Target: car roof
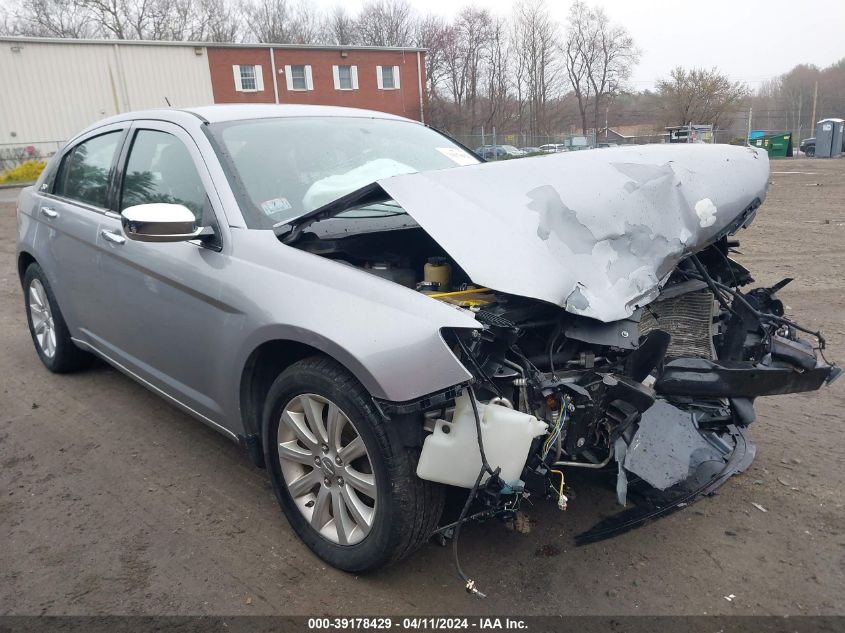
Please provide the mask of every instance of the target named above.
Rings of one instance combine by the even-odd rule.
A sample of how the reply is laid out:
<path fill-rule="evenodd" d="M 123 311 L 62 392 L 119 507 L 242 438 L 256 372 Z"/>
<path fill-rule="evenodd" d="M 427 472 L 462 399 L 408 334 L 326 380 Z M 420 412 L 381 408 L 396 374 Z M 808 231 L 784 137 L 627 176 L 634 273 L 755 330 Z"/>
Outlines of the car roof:
<path fill-rule="evenodd" d="M 86 131 L 105 125 L 130 120 L 150 119 L 176 122 L 191 117 L 209 123 L 220 123 L 234 121 L 267 118 L 306 117 L 354 117 L 403 121 L 420 124 L 418 121 L 387 113 L 364 109 L 333 106 L 282 104 L 218 104 L 205 106 L 177 108 L 160 108 L 125 112 L 102 120 L 89 127 Z"/>

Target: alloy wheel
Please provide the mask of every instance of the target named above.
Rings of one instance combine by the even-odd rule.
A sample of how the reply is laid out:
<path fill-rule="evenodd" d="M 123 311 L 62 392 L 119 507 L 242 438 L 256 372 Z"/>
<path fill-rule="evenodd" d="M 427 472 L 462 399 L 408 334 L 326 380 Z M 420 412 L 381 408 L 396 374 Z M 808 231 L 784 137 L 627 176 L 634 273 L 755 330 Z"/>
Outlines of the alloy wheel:
<path fill-rule="evenodd" d="M 54 320 L 45 289 L 41 281 L 37 278 L 32 280 L 29 289 L 29 308 L 33 330 L 37 344 L 44 355 L 48 358 L 52 358 L 56 352 L 56 334 Z"/>
<path fill-rule="evenodd" d="M 333 402 L 322 396 L 314 394 L 301 394 L 290 400 L 283 409 L 278 425 L 278 452 L 282 475 L 288 490 L 295 504 L 314 530 L 329 541 L 341 545 L 353 545 L 365 539 L 373 524 L 378 500 L 378 492 L 371 461 L 363 439 L 347 415 Z"/>

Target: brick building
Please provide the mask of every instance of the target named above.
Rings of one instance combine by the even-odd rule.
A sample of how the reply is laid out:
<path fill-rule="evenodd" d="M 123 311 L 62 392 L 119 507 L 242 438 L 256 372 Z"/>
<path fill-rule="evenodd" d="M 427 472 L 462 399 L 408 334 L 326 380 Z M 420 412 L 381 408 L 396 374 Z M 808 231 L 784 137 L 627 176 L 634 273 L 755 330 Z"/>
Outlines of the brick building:
<path fill-rule="evenodd" d="M 285 103 L 335 105 L 364 108 L 387 112 L 418 120 L 424 120 L 424 103 L 421 89 L 425 82 L 424 51 L 412 49 L 313 47 L 227 47 L 208 47 L 208 60 L 215 103 Z"/>
<path fill-rule="evenodd" d="M 336 105 L 372 109 L 424 121 L 425 50 L 414 48 L 395 48 L 165 42 L 0 37 L 0 152 L 0 160 L 23 149 L 36 151 L 40 156 L 50 154 L 75 133 L 101 118 L 125 111 L 167 106 L 191 106 L 218 103 L 286 103 Z"/>

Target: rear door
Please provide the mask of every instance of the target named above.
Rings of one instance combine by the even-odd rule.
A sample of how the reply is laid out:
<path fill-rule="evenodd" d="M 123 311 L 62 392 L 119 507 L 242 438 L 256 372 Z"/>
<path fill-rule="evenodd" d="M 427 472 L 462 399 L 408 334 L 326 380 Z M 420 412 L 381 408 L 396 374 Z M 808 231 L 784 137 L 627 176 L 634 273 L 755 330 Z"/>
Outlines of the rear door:
<path fill-rule="evenodd" d="M 72 334 L 77 339 L 90 342 L 92 334 L 97 332 L 108 317 L 110 302 L 99 283 L 96 241 L 100 222 L 108 214 L 116 217 L 112 203 L 116 159 L 124 140 L 127 125 L 112 125 L 101 128 L 84 136 L 64 152 L 54 180 L 39 191 L 37 217 L 44 225 L 46 239 L 41 240 L 47 253 L 41 261 Z"/>
<path fill-rule="evenodd" d="M 111 321 L 103 328 L 99 344 L 110 357 L 147 382 L 214 423 L 223 417 L 216 386 L 227 360 L 219 356 L 220 337 L 225 325 L 241 317 L 219 302 L 220 285 L 217 272 L 227 265 L 223 250 L 226 239 L 216 218 L 224 216 L 207 168 L 193 139 L 182 127 L 161 121 L 137 121 L 133 125 L 120 160 L 116 198 L 118 211 L 134 205 L 159 202 L 181 204 L 192 210 L 201 225 L 213 229 L 215 237 L 202 241 L 156 243 L 133 241 L 123 233 L 119 216 L 106 217 L 100 227 L 97 244 L 100 254 L 100 280 L 112 300 Z"/>

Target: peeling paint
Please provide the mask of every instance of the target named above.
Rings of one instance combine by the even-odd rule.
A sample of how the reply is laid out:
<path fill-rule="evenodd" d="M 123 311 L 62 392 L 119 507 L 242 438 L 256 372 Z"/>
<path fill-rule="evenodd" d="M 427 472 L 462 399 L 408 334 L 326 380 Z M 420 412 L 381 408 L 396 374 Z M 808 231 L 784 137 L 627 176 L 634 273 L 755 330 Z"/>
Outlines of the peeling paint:
<path fill-rule="evenodd" d="M 718 238 L 755 199 L 765 200 L 769 170 L 766 152 L 743 147 L 693 144 L 626 147 L 566 153 L 396 176 L 377 182 L 393 198 L 453 257 L 475 283 L 500 291 L 555 303 L 569 311 L 608 322 L 623 319 L 656 297 L 662 284 L 685 255 L 699 250 Z"/>

